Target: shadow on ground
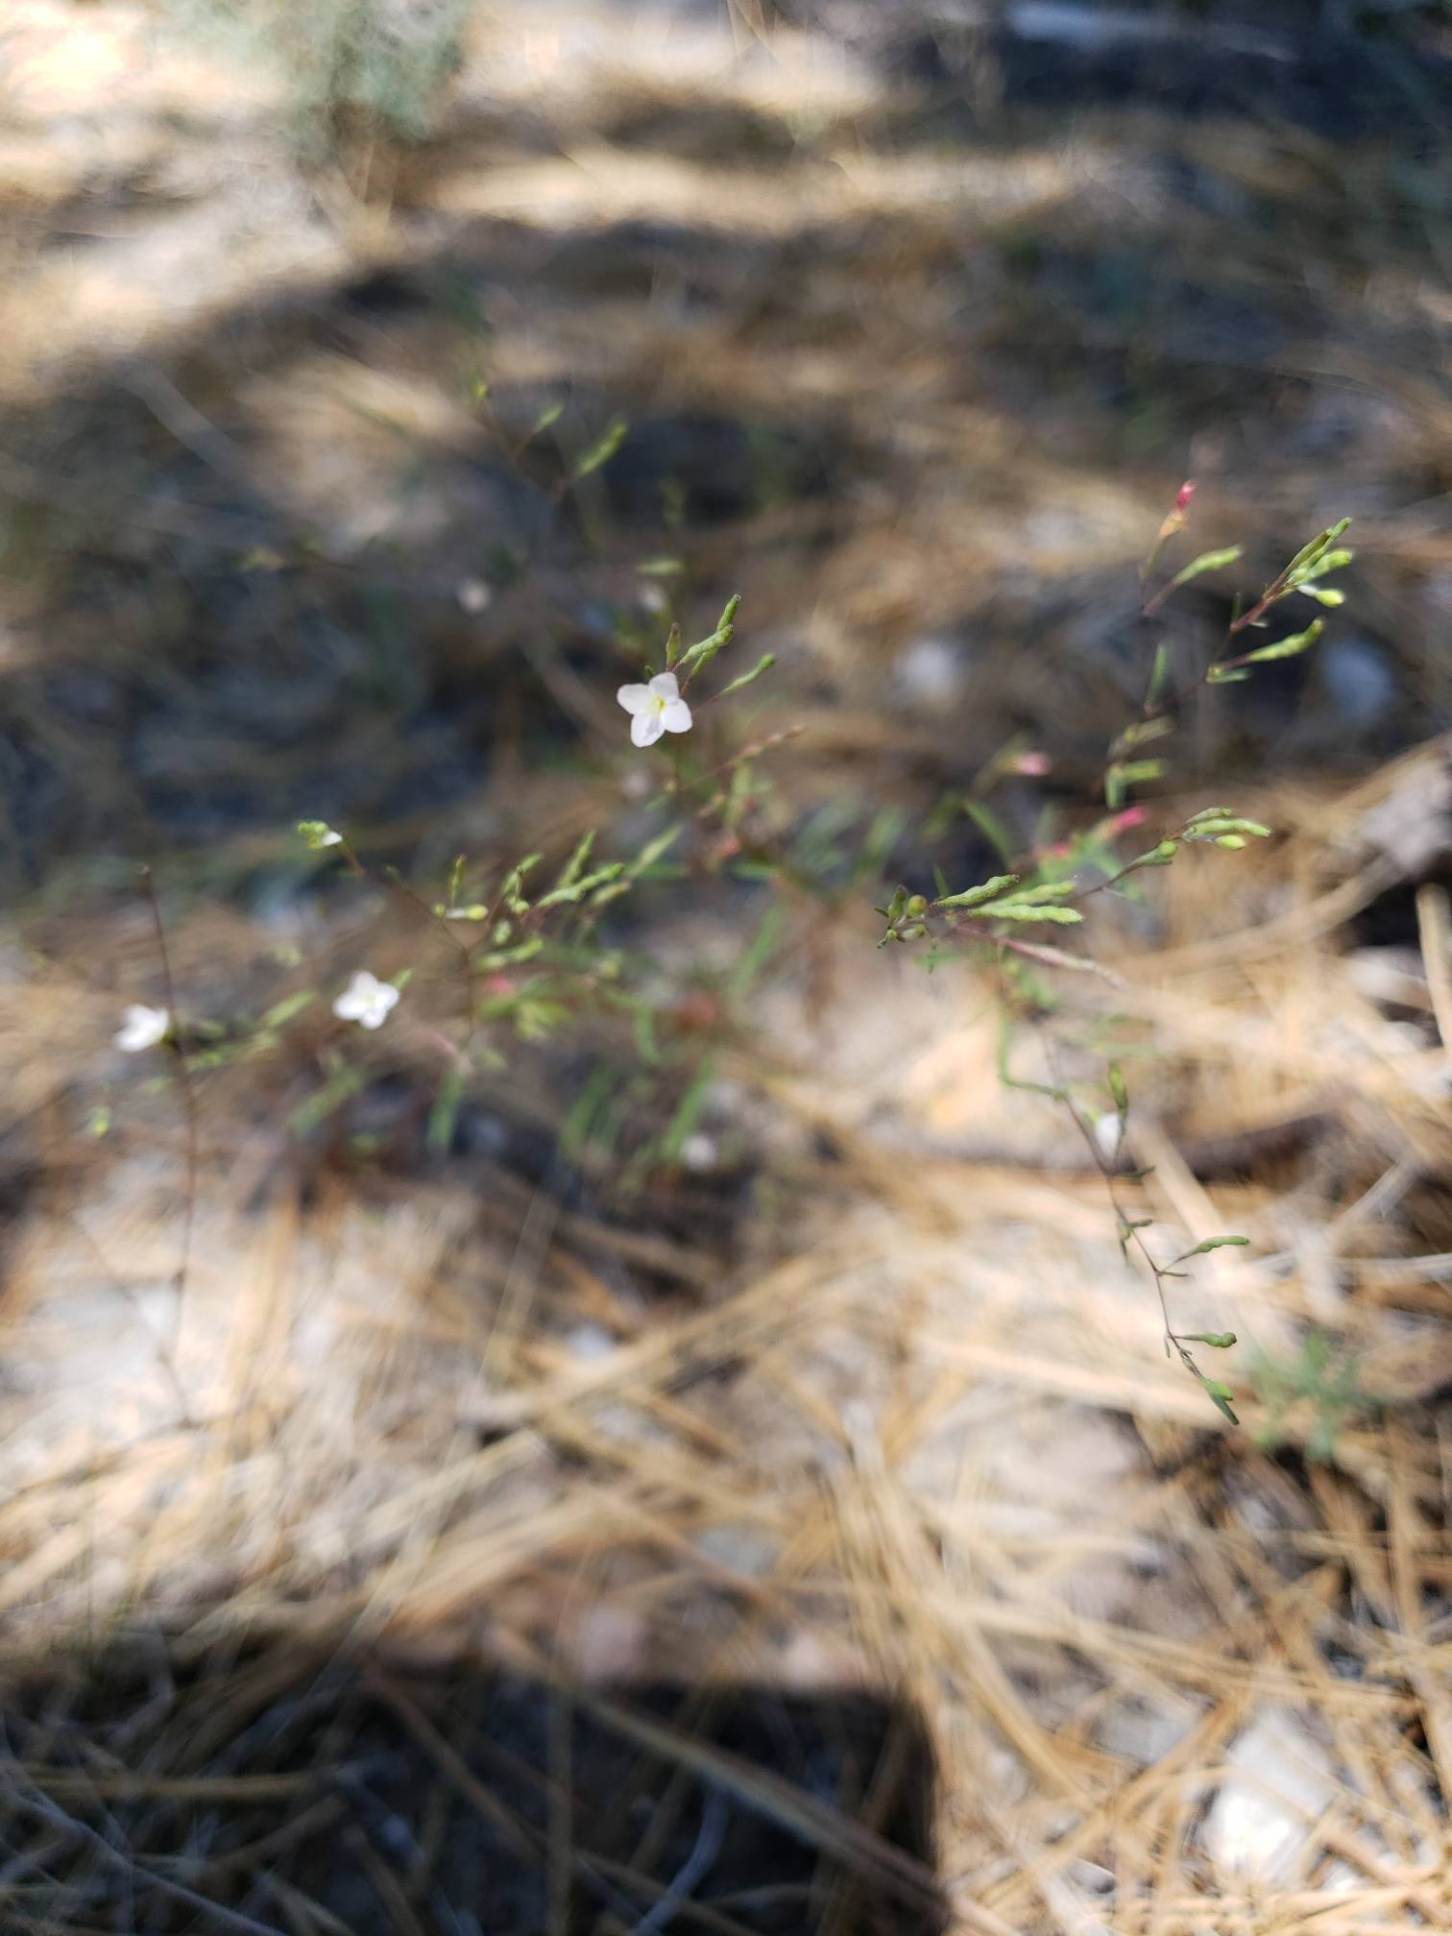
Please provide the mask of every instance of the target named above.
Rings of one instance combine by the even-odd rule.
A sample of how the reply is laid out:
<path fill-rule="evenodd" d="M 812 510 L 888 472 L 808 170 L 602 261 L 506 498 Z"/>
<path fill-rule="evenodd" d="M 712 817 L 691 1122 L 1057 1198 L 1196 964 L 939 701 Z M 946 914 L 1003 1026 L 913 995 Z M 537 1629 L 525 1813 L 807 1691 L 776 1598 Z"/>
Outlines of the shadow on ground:
<path fill-rule="evenodd" d="M 933 1763 L 920 1723 L 890 1700 L 863 1695 L 797 1696 L 747 1687 L 638 1687 L 579 1692 L 500 1670 L 405 1671 L 341 1654 L 210 1650 L 202 1664 L 184 1665 L 155 1640 L 50 1665 L 41 1678 L 10 1687 L 4 1703 L 4 1901 L 11 1930 L 123 1926 L 161 1936 L 192 1932 L 349 1932 L 349 1936 L 575 1936 L 703 1930 L 722 1936 L 936 1936 L 945 1923 L 932 1873 Z"/>

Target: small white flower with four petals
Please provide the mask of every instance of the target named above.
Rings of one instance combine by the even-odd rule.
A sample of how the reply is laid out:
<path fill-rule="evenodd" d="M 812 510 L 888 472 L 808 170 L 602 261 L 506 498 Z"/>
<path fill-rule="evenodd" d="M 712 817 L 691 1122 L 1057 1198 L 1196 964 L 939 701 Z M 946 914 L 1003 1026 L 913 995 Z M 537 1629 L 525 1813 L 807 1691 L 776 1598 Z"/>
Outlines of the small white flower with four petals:
<path fill-rule="evenodd" d="M 132 1003 L 123 1010 L 123 1025 L 114 1038 L 115 1047 L 127 1053 L 139 1053 L 158 1045 L 166 1039 L 171 1027 L 171 1019 L 167 1010 Z"/>
<path fill-rule="evenodd" d="M 354 974 L 347 987 L 333 1003 L 333 1013 L 341 1019 L 356 1022 L 366 1029 L 377 1029 L 382 1025 L 399 999 L 399 990 L 389 983 L 381 982 L 369 971 L 361 970 Z"/>
<path fill-rule="evenodd" d="M 652 678 L 648 684 L 629 684 L 621 687 L 616 694 L 618 703 L 631 715 L 631 738 L 634 745 L 642 748 L 655 744 L 665 732 L 684 733 L 692 728 L 691 708 L 680 695 L 678 680 L 673 672 L 665 672 Z"/>

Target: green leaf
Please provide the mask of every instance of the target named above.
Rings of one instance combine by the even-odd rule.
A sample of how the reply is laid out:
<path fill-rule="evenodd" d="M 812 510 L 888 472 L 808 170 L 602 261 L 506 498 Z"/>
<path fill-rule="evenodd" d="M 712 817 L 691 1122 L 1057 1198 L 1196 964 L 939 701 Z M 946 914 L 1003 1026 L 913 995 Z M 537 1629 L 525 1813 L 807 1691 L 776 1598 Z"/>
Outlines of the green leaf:
<path fill-rule="evenodd" d="M 1125 871 L 1146 867 L 1159 867 L 1171 864 L 1176 856 L 1179 844 L 1175 839 L 1164 839 L 1154 848 L 1136 858 L 1128 864 Z"/>
<path fill-rule="evenodd" d="M 1007 862 L 1013 858 L 1013 842 L 1003 825 L 986 804 L 980 801 L 968 799 L 963 802 L 963 810 L 988 840 L 1001 859 Z"/>
<path fill-rule="evenodd" d="M 1220 685 L 1228 683 L 1240 683 L 1249 680 L 1251 676 L 1249 672 L 1231 665 L 1212 665 L 1206 670 L 1205 683 L 1212 685 Z"/>
<path fill-rule="evenodd" d="M 1271 829 L 1262 823 L 1230 814 L 1200 815 L 1186 825 L 1185 837 L 1191 839 L 1210 838 L 1227 834 L 1248 835 L 1257 838 L 1271 838 Z"/>
<path fill-rule="evenodd" d="M 679 1160 L 684 1144 L 696 1128 L 704 1111 L 715 1074 L 715 1057 L 708 1055 L 702 1062 L 681 1098 L 661 1139 L 661 1154 L 664 1161 L 673 1163 Z"/>
<path fill-rule="evenodd" d="M 298 992 L 282 1000 L 266 1011 L 260 1019 L 259 1027 L 265 1029 L 278 1029 L 306 1009 L 317 998 L 314 990 Z"/>
<path fill-rule="evenodd" d="M 595 444 L 591 446 L 578 461 L 571 477 L 571 483 L 577 483 L 609 462 L 619 450 L 629 432 L 629 421 L 622 417 L 615 417 Z"/>
<path fill-rule="evenodd" d="M 1305 545 L 1293 558 L 1282 574 L 1283 579 L 1289 579 L 1305 566 L 1315 561 L 1335 543 L 1350 526 L 1351 518 L 1343 518 L 1319 534 Z"/>
<path fill-rule="evenodd" d="M 1014 873 L 996 876 L 978 886 L 939 899 L 934 905 L 940 909 L 973 908 L 1001 896 L 1005 889 L 1017 886 L 1020 877 Z"/>
<path fill-rule="evenodd" d="M 569 885 L 555 888 L 541 898 L 536 906 L 541 910 L 564 904 L 577 904 L 597 888 L 618 881 L 625 871 L 625 863 L 617 861 L 607 863 Z"/>
<path fill-rule="evenodd" d="M 1009 898 L 1017 902 L 1026 902 L 1034 904 L 1063 901 L 1072 897 L 1078 891 L 1074 880 L 1069 880 L 1049 882 L 1039 882 L 1015 891 Z"/>
<path fill-rule="evenodd" d="M 444 1075 L 427 1120 L 425 1139 L 427 1148 L 436 1152 L 446 1152 L 452 1144 L 467 1077 L 463 1065 L 454 1065 L 449 1068 Z"/>
<path fill-rule="evenodd" d="M 762 975 L 779 943 L 787 919 L 780 906 L 769 905 L 755 936 L 733 969 L 729 981 L 729 990 L 734 999 L 744 999 Z"/>
<path fill-rule="evenodd" d="M 542 859 L 542 855 L 536 852 L 523 858 L 505 877 L 499 891 L 499 901 L 516 913 L 526 912 L 529 904 L 522 895 L 522 884 L 525 877 Z"/>
<path fill-rule="evenodd" d="M 1110 757 L 1115 760 L 1122 754 L 1132 751 L 1137 747 L 1164 737 L 1175 730 L 1174 721 L 1163 715 L 1132 723 L 1122 731 L 1109 748 Z"/>
<path fill-rule="evenodd" d="M 1176 589 L 1209 572 L 1221 569 L 1237 562 L 1243 554 L 1243 547 L 1237 544 L 1223 549 L 1204 552 L 1188 563 L 1172 578 L 1168 590 Z"/>
<path fill-rule="evenodd" d="M 1119 1065 L 1111 1063 L 1108 1068 L 1107 1076 L 1109 1089 L 1119 1114 L 1122 1118 L 1127 1115 L 1129 1107 L 1129 1097 L 1123 1072 Z"/>
<path fill-rule="evenodd" d="M 1251 1241 L 1248 1237 L 1237 1235 L 1222 1235 L 1206 1239 L 1173 1259 L 1172 1263 L 1177 1264 L 1197 1256 L 1207 1254 L 1225 1247 L 1247 1247 Z"/>
<path fill-rule="evenodd" d="M 346 1065 L 336 1069 L 327 1081 L 289 1116 L 289 1127 L 298 1136 L 306 1135 L 319 1126 L 332 1113 L 362 1089 L 367 1078 L 364 1068 Z"/>
<path fill-rule="evenodd" d="M 1203 1373 L 1197 1373 L 1207 1393 L 1216 1407 L 1231 1425 L 1239 1425 L 1239 1420 L 1232 1403 L 1232 1394 L 1229 1387 L 1220 1381 L 1205 1377 Z"/>
<path fill-rule="evenodd" d="M 716 628 L 711 635 L 691 646 L 678 662 L 683 676 L 690 677 L 703 668 L 731 641 L 734 635 L 734 622 L 741 603 L 741 596 L 738 592 L 729 598 Z"/>
<path fill-rule="evenodd" d="M 667 828 L 647 842 L 639 854 L 625 869 L 625 879 L 631 881 L 639 880 L 660 861 L 681 836 L 683 828 L 680 823 Z"/>
<path fill-rule="evenodd" d="M 716 697 L 724 698 L 742 689 L 773 668 L 776 663 L 776 658 L 774 654 L 769 653 L 762 656 L 754 668 L 738 677 L 724 688 Z"/>
<path fill-rule="evenodd" d="M 1244 663 L 1248 665 L 1283 660 L 1299 655 L 1314 645 L 1324 630 L 1324 620 L 1317 619 L 1304 631 L 1260 648 L 1244 655 Z"/>
<path fill-rule="evenodd" d="M 1081 924 L 1084 918 L 1080 911 L 1062 906 L 1041 905 L 1015 900 L 986 903 L 979 911 L 985 917 L 1016 922 L 1048 922 L 1062 925 Z"/>
<path fill-rule="evenodd" d="M 1153 759 L 1112 763 L 1106 771 L 1104 787 L 1106 802 L 1113 810 L 1121 807 L 1131 787 L 1162 778 L 1166 769 L 1164 761 Z"/>
<path fill-rule="evenodd" d="M 1180 1334 L 1185 1342 L 1198 1342 L 1215 1349 L 1231 1349 L 1237 1342 L 1237 1334 L 1230 1332 Z"/>
<path fill-rule="evenodd" d="M 1292 575 L 1292 587 L 1299 590 L 1310 582 L 1337 570 L 1343 569 L 1353 561 L 1355 555 L 1352 550 L 1344 548 L 1334 548 L 1326 551 Z"/>
<path fill-rule="evenodd" d="M 580 878 L 594 845 L 597 835 L 595 829 L 590 829 L 580 839 L 555 884 L 556 889 L 568 888 Z"/>
<path fill-rule="evenodd" d="M 1169 646 L 1163 641 L 1156 645 L 1151 671 L 1146 690 L 1145 705 L 1149 707 L 1157 703 L 1167 685 L 1172 660 Z"/>

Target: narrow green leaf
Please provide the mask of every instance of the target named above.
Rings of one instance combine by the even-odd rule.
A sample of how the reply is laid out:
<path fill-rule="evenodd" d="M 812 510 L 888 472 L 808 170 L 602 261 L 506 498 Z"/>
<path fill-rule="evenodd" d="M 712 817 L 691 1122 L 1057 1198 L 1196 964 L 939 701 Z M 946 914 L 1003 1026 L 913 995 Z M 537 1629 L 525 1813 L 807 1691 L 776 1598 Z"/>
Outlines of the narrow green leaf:
<path fill-rule="evenodd" d="M 1226 834 L 1245 835 L 1263 839 L 1271 837 L 1271 829 L 1262 823 L 1238 816 L 1228 815 L 1198 817 L 1186 826 L 1185 837 L 1192 839 L 1210 838 Z"/>
<path fill-rule="evenodd" d="M 1197 1256 L 1207 1254 L 1224 1247 L 1241 1247 L 1248 1246 L 1251 1240 L 1247 1237 L 1239 1235 L 1222 1235 L 1205 1240 L 1171 1260 L 1176 1264 Z"/>
<path fill-rule="evenodd" d="M 666 829 L 648 842 L 637 857 L 625 868 L 625 879 L 632 881 L 638 880 L 659 862 L 681 836 L 683 828 L 679 823 Z"/>
<path fill-rule="evenodd" d="M 934 905 L 941 909 L 970 908 L 992 900 L 1002 895 L 1005 889 L 1016 886 L 1020 877 L 1015 874 L 1005 874 L 993 877 L 985 883 L 953 895 L 942 897 Z"/>
<path fill-rule="evenodd" d="M 299 992 L 285 998 L 266 1011 L 260 1019 L 259 1027 L 263 1029 L 278 1029 L 302 1012 L 317 998 L 314 990 Z"/>
<path fill-rule="evenodd" d="M 1061 906 L 1041 905 L 1015 900 L 990 902 L 979 909 L 981 916 L 1016 922 L 1048 922 L 1062 925 L 1081 924 L 1084 918 L 1079 910 Z"/>
<path fill-rule="evenodd" d="M 1304 631 L 1260 648 L 1245 655 L 1246 665 L 1264 663 L 1286 659 L 1299 655 L 1315 644 L 1324 630 L 1324 620 L 1316 619 Z"/>
<path fill-rule="evenodd" d="M 1172 661 L 1169 645 L 1162 641 L 1156 645 L 1151 671 L 1146 690 L 1145 705 L 1150 707 L 1156 704 L 1166 689 Z"/>
<path fill-rule="evenodd" d="M 988 840 L 1001 859 L 1007 863 L 1013 858 L 1013 842 L 1003 825 L 985 803 L 967 798 L 963 803 L 963 810 Z"/>
<path fill-rule="evenodd" d="M 1152 759 L 1113 763 L 1108 768 L 1105 777 L 1105 801 L 1115 811 L 1122 806 L 1131 787 L 1163 778 L 1166 768 L 1163 760 Z"/>
<path fill-rule="evenodd" d="M 1163 715 L 1132 723 L 1120 733 L 1109 749 L 1111 759 L 1117 759 L 1120 755 L 1132 751 L 1137 747 L 1162 738 L 1175 730 L 1174 721 Z"/>
<path fill-rule="evenodd" d="M 577 483 L 609 462 L 619 450 L 629 432 L 629 420 L 617 416 L 609 425 L 606 430 L 578 461 L 571 476 L 571 483 Z"/>
<path fill-rule="evenodd" d="M 1351 518 L 1343 518 L 1319 534 L 1305 545 L 1293 558 L 1282 574 L 1283 580 L 1288 580 L 1305 566 L 1315 561 L 1337 541 L 1349 527 Z"/>
<path fill-rule="evenodd" d="M 776 663 L 775 654 L 768 653 L 762 656 L 754 668 L 738 677 L 725 687 L 716 697 L 724 698 L 748 686 L 765 673 L 772 669 Z"/>
<path fill-rule="evenodd" d="M 1243 554 L 1243 547 L 1237 544 L 1218 550 L 1206 551 L 1188 563 L 1171 579 L 1169 589 L 1176 589 L 1209 572 L 1221 569 L 1237 562 Z"/>
<path fill-rule="evenodd" d="M 1198 1374 L 1207 1393 L 1217 1408 L 1230 1424 L 1238 1426 L 1239 1420 L 1232 1403 L 1232 1394 L 1229 1387 L 1220 1381 L 1208 1378 L 1202 1374 Z"/>
<path fill-rule="evenodd" d="M 1231 1349 L 1237 1342 L 1237 1334 L 1230 1332 L 1182 1334 L 1184 1342 L 1198 1342 L 1215 1349 Z"/>
<path fill-rule="evenodd" d="M 555 884 L 556 889 L 568 888 L 580 878 L 594 845 L 597 835 L 595 829 L 590 829 L 580 839 Z"/>
<path fill-rule="evenodd" d="M 453 1142 L 466 1082 L 466 1071 L 462 1065 L 456 1063 L 445 1072 L 428 1116 L 425 1135 L 426 1146 L 437 1154 L 447 1152 Z"/>

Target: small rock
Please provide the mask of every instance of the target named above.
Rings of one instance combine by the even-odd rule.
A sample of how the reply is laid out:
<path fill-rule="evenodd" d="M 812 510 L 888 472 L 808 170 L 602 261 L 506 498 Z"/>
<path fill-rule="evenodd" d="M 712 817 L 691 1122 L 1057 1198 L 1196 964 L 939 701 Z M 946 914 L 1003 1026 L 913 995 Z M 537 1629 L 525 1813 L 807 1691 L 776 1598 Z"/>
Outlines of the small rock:
<path fill-rule="evenodd" d="M 938 706 L 951 702 L 963 692 L 966 676 L 966 655 L 961 644 L 947 637 L 930 635 L 912 642 L 898 654 L 893 670 L 894 681 L 903 699 L 912 704 Z"/>
<path fill-rule="evenodd" d="M 1324 1751 L 1290 1710 L 1272 1705 L 1233 1741 L 1226 1758 L 1229 1769 L 1205 1820 L 1202 1836 L 1206 1851 L 1218 1869 L 1269 1884 L 1284 1884 L 1294 1873 L 1317 1818 L 1330 1803 L 1335 1789 Z"/>

